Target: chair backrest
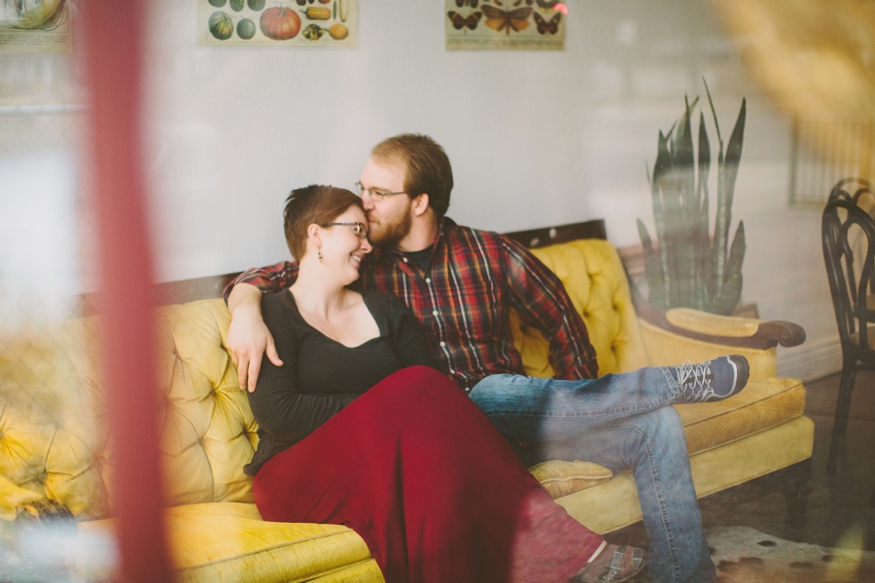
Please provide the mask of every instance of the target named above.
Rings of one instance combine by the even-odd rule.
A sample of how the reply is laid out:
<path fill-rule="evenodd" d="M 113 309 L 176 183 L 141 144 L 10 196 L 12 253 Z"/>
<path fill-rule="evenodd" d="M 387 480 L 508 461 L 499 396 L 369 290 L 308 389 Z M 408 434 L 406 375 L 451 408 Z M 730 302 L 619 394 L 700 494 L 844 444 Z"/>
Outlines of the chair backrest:
<path fill-rule="evenodd" d="M 869 346 L 875 346 L 875 339 L 870 341 L 869 324 L 875 324 L 875 222 L 872 215 L 875 210 L 875 200 L 869 182 L 861 179 L 846 179 L 839 182 L 833 189 L 822 217 L 822 239 L 824 258 L 843 351 L 846 357 L 853 356 L 862 360 L 875 360 L 875 351 Z"/>

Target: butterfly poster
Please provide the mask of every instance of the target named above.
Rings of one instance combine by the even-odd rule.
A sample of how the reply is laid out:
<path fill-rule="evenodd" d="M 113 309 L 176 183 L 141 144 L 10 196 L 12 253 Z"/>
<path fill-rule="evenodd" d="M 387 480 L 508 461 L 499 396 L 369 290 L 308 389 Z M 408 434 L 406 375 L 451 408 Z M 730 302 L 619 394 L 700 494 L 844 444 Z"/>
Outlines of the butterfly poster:
<path fill-rule="evenodd" d="M 568 11 L 566 2 L 558 0 L 444 0 L 445 37 L 447 50 L 565 50 L 565 23 Z"/>

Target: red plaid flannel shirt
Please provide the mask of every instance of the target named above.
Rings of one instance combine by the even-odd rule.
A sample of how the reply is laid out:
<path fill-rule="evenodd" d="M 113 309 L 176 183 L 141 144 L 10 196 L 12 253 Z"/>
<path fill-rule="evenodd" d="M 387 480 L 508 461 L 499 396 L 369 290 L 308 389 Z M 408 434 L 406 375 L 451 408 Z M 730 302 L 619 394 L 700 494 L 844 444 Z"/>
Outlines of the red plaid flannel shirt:
<path fill-rule="evenodd" d="M 522 245 L 500 234 L 458 226 L 450 218 L 443 218 L 429 269 L 424 271 L 395 250 L 372 253 L 362 265 L 361 287 L 394 294 L 404 300 L 422 323 L 433 362 L 459 386 L 469 389 L 485 376 L 498 373 L 524 374 L 520 354 L 513 345 L 508 313 L 511 308 L 516 310 L 524 324 L 538 329 L 549 341 L 556 378 L 569 379 L 595 378 L 598 372 L 595 352 L 589 341 L 585 324 L 574 308 L 560 280 Z M 283 262 L 269 267 L 247 270 L 225 288 L 225 298 L 236 283 L 249 283 L 269 292 L 289 287 L 297 277 L 297 263 Z"/>

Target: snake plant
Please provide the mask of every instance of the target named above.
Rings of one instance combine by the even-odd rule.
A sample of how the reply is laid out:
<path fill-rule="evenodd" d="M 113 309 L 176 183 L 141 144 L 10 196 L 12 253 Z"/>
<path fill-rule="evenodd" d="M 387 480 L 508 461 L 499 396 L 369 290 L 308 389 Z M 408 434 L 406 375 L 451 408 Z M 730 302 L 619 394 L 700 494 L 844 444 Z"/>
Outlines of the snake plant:
<path fill-rule="evenodd" d="M 728 246 L 733 196 L 742 148 L 747 105 L 743 98 L 736 123 L 725 149 L 712 99 L 706 83 L 706 90 L 715 125 L 719 149 L 717 160 L 717 204 L 713 238 L 709 232 L 709 175 L 711 168 L 711 149 L 703 112 L 699 112 L 698 148 L 694 151 L 691 121 L 698 98 L 691 103 L 685 98 L 685 112 L 666 134 L 659 132 L 658 151 L 652 174 L 647 173 L 651 188 L 656 246 L 643 222 L 638 218 L 637 224 L 644 251 L 645 271 L 651 303 L 665 308 L 688 307 L 719 314 L 730 314 L 739 302 L 742 288 L 742 263 L 746 248 L 743 222 L 739 222 L 732 244 Z"/>

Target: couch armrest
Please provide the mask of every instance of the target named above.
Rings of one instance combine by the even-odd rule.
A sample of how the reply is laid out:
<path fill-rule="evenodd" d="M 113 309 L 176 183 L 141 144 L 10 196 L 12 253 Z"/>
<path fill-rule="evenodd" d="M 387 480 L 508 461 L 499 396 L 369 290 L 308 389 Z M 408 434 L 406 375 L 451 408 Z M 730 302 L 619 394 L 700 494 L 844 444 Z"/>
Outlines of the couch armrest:
<path fill-rule="evenodd" d="M 652 366 L 677 366 L 685 361 L 700 362 L 728 354 L 741 354 L 747 358 L 751 367 L 751 378 L 761 380 L 777 376 L 776 348 L 763 349 L 738 347 L 717 342 L 722 336 L 710 336 L 705 340 L 676 333 L 651 323 L 640 317 L 638 323 L 648 362 Z"/>
<path fill-rule="evenodd" d="M 765 322 L 756 319 L 717 315 L 686 308 L 674 308 L 666 311 L 650 306 L 636 306 L 640 318 L 651 324 L 684 337 L 705 342 L 746 349 L 764 350 L 774 348 L 779 344 L 785 347 L 797 346 L 805 342 L 805 331 L 800 325 L 784 321 L 771 321 Z"/>
<path fill-rule="evenodd" d="M 20 504 L 17 508 L 17 521 L 36 526 L 39 525 L 43 526 L 50 525 L 58 526 L 65 525 L 76 525 L 75 519 L 69 508 L 60 502 L 49 499 L 38 499 Z"/>
<path fill-rule="evenodd" d="M 787 322 L 762 322 L 755 319 L 720 316 L 689 309 L 672 309 L 665 313 L 660 310 L 645 307 L 639 309 L 639 326 L 650 364 L 658 366 L 678 365 L 687 360 L 698 362 L 733 353 L 744 355 L 751 364 L 751 379 L 766 379 L 777 375 L 776 345 L 793 346 L 803 343 L 805 336 L 804 331 L 800 326 Z"/>
<path fill-rule="evenodd" d="M 0 519 L 10 521 L 15 520 L 24 506 L 29 503 L 45 499 L 43 496 L 35 492 L 21 488 L 4 476 L 0 475 Z"/>

